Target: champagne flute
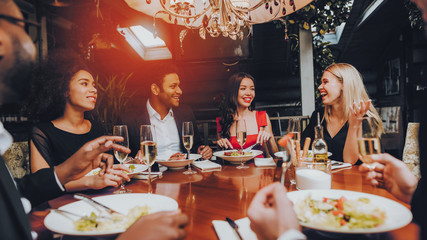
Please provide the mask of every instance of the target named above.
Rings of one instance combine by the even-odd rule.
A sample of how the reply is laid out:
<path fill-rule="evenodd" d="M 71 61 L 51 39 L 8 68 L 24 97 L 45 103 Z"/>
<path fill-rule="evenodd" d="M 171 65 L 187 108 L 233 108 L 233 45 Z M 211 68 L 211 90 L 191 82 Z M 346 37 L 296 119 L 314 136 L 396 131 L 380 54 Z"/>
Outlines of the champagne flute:
<path fill-rule="evenodd" d="M 357 141 L 359 152 L 359 156 L 360 160 L 364 162 L 368 168 L 372 171 L 374 170 L 376 163 L 372 160 L 371 155 L 381 153 L 381 147 L 379 137 L 377 136 L 378 128 L 374 121 L 373 117 L 364 117 L 357 119 L 360 121 L 357 127 L 358 128 L 357 133 Z"/>
<path fill-rule="evenodd" d="M 115 144 L 118 144 L 127 147 L 129 147 L 128 134 L 128 130 L 126 125 L 115 125 L 113 128 L 113 135 L 116 136 L 120 136 L 124 138 L 124 142 L 115 142 Z M 124 163 L 128 156 L 128 154 L 118 151 L 114 150 L 114 155 L 118 161 L 122 164 Z M 113 192 L 115 194 L 129 193 L 132 192 L 130 189 L 126 189 L 124 186 L 123 181 L 122 181 L 119 189 Z"/>
<path fill-rule="evenodd" d="M 140 138 L 141 158 L 142 160 L 148 168 L 148 183 L 151 184 L 151 167 L 154 163 L 156 159 L 157 153 L 157 146 L 155 132 L 155 126 L 153 125 L 141 125 L 140 128 Z"/>
<path fill-rule="evenodd" d="M 301 150 L 300 149 L 296 149 L 297 143 L 296 145 L 297 140 L 300 144 L 301 135 L 301 122 L 299 118 L 290 118 L 288 124 L 288 133 L 293 133 L 293 137 L 291 140 L 291 145 L 293 149 L 291 149 L 291 151 L 295 151 L 296 155 L 296 156 L 300 156 L 300 152 L 296 152 Z M 297 162 L 300 159 L 295 158 L 289 165 L 288 167 L 289 173 L 288 175 L 290 179 L 290 183 L 292 184 L 296 184 L 295 175 L 295 170 Z M 299 147 L 301 145 L 299 144 L 298 144 Z"/>
<path fill-rule="evenodd" d="M 185 174 L 196 174 L 197 172 L 192 170 L 191 168 L 190 151 L 190 150 L 193 146 L 193 142 L 194 132 L 193 123 L 191 122 L 183 122 L 182 125 L 182 135 L 184 147 L 186 148 L 187 152 L 188 166 L 188 170 L 182 173 Z"/>
<path fill-rule="evenodd" d="M 246 124 L 244 119 L 240 119 L 236 120 L 236 139 L 239 144 L 241 148 L 242 153 L 244 144 L 245 146 L 247 133 L 246 128 Z M 243 157 L 241 159 L 241 163 L 238 167 L 237 165 L 237 169 L 245 169 L 250 167 L 244 165 Z"/>

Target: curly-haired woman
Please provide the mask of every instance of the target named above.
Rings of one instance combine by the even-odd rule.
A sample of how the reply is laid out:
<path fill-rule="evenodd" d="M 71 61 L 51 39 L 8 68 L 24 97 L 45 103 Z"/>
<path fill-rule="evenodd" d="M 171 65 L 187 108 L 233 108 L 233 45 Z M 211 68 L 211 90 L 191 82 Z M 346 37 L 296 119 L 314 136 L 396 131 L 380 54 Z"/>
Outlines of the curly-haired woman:
<path fill-rule="evenodd" d="M 94 79 L 89 69 L 75 53 L 69 50 L 59 50 L 47 59 L 36 71 L 31 91 L 29 109 L 30 117 L 39 123 L 33 128 L 30 141 L 30 164 L 32 173 L 44 168 L 53 167 L 62 163 L 72 155 L 87 142 L 103 135 L 100 126 L 85 118 L 85 112 L 93 110 L 97 99 L 97 92 Z M 116 165 L 111 173 L 100 176 L 86 176 L 80 179 L 67 183 L 64 188 L 68 191 L 78 191 L 88 189 L 99 189 L 109 186 L 118 186 L 122 179 L 130 180 L 128 176 L 121 171 L 128 168 Z"/>

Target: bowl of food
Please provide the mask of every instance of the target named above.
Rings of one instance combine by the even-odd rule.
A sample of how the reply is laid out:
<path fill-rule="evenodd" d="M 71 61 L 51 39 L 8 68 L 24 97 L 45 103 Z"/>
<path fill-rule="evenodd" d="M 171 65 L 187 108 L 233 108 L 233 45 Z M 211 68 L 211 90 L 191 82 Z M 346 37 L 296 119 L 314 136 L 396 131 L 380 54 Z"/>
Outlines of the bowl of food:
<path fill-rule="evenodd" d="M 219 151 L 214 153 L 214 156 L 219 157 L 233 164 L 238 164 L 243 161 L 248 161 L 257 156 L 263 154 L 263 152 L 259 150 L 252 150 L 248 152 L 247 152 L 240 150 L 226 150 L 224 151 Z"/>
<path fill-rule="evenodd" d="M 190 158 L 188 160 L 187 158 L 187 154 L 178 152 L 170 156 L 169 158 L 162 156 L 157 157 L 157 158 L 156 162 L 171 169 L 181 169 L 188 165 L 188 162 L 192 163 L 193 161 L 202 157 L 200 154 L 190 154 Z"/>

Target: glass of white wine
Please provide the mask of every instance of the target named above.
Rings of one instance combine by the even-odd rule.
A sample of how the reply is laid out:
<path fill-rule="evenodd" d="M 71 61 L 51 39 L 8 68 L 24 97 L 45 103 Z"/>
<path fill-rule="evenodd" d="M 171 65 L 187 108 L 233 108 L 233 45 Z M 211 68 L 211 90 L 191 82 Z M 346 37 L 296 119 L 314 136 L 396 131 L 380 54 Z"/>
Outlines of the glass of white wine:
<path fill-rule="evenodd" d="M 154 163 L 156 159 L 157 155 L 157 146 L 155 132 L 155 126 L 151 125 L 141 125 L 140 128 L 140 138 L 141 158 L 142 160 L 148 168 L 148 182 L 151 183 L 151 167 Z"/>
<path fill-rule="evenodd" d="M 296 148 L 296 143 L 294 142 L 299 141 L 300 143 L 301 137 L 301 123 L 300 118 L 296 118 L 294 117 L 289 119 L 287 132 L 293 134 L 293 136 L 291 140 L 292 142 L 291 146 L 294 148 L 290 150 L 295 152 L 299 150 L 297 149 Z M 296 164 L 298 160 L 299 159 L 295 159 L 288 167 L 289 173 L 288 175 L 290 180 L 290 184 L 296 184 L 295 175 Z"/>
<path fill-rule="evenodd" d="M 188 170 L 182 173 L 187 175 L 190 174 L 196 174 L 197 172 L 191 169 L 190 151 L 193 146 L 194 131 L 193 124 L 192 122 L 183 122 L 182 125 L 182 132 L 183 144 L 187 151 L 188 166 Z"/>
<path fill-rule="evenodd" d="M 375 167 L 376 163 L 372 160 L 371 155 L 381 153 L 381 146 L 379 138 L 377 135 L 378 131 L 378 128 L 374 121 L 373 117 L 365 117 L 357 119 L 361 122 L 356 126 L 358 127 L 357 134 L 357 140 L 359 152 L 359 156 L 360 160 L 364 162 L 371 171 L 373 171 Z"/>
<path fill-rule="evenodd" d="M 121 145 L 127 147 L 129 147 L 128 134 L 128 129 L 126 125 L 115 125 L 113 128 L 113 135 L 116 136 L 120 136 L 124 138 L 124 141 L 120 142 L 115 142 L 115 144 Z M 118 151 L 115 150 L 114 153 L 115 158 L 122 164 L 124 163 L 128 156 L 128 154 Z M 116 194 L 128 193 L 133 192 L 129 189 L 126 189 L 122 181 L 119 189 L 113 192 Z"/>
<path fill-rule="evenodd" d="M 245 145 L 246 141 L 247 132 L 246 127 L 246 123 L 244 119 L 240 119 L 236 120 L 236 139 L 240 146 L 243 153 L 243 146 Z M 245 169 L 250 167 L 248 165 L 247 167 L 244 163 L 243 158 L 242 157 L 241 163 L 238 167 L 237 165 L 237 169 Z"/>

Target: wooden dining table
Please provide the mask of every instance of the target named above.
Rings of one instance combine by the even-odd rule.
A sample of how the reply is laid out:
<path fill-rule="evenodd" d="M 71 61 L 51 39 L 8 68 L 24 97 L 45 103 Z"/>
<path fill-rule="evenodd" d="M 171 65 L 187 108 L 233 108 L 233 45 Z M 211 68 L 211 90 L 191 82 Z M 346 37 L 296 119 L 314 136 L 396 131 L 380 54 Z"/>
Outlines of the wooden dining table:
<path fill-rule="evenodd" d="M 227 217 L 235 220 L 246 217 L 248 209 L 252 199 L 258 190 L 274 182 L 282 180 L 282 167 L 256 167 L 252 161 L 246 164 L 250 167 L 244 170 L 236 169 L 236 165 L 231 165 L 219 159 L 219 163 L 223 164 L 221 171 L 199 172 L 194 175 L 184 175 L 182 170 L 168 170 L 164 172 L 161 178 L 154 179 L 151 185 L 152 192 L 175 199 L 178 203 L 180 209 L 189 216 L 189 223 L 186 229 L 187 235 L 186 239 L 218 239 L 212 224 L 212 220 L 223 220 Z M 358 165 L 347 168 L 334 170 L 332 174 L 332 189 L 350 190 L 378 195 L 399 202 L 409 208 L 410 206 L 398 200 L 384 189 L 373 187 L 364 180 L 364 176 L 358 170 Z M 415 223 L 411 223 L 403 228 L 384 233 L 364 235 L 351 235 L 327 234 L 310 229 L 304 229 L 304 233 L 311 239 L 398 239 L 413 240 L 418 239 L 419 229 Z M 64 195 L 34 209 L 29 215 L 32 227 L 39 235 L 39 240 L 50 239 L 58 235 L 50 231 L 44 226 L 43 221 L 48 212 L 47 207 L 57 208 L 69 203 L 76 201 L 72 193 Z M 150 184 L 145 180 L 134 179 L 126 184 L 126 188 L 130 189 L 135 193 L 147 193 Z M 112 194 L 115 189 L 110 187 L 105 189 L 85 191 L 88 196 L 102 196 Z M 296 191 L 295 185 L 290 185 L 288 181 L 284 181 L 288 191 Z M 88 237 L 82 237 L 62 236 L 62 239 L 91 239 Z"/>

